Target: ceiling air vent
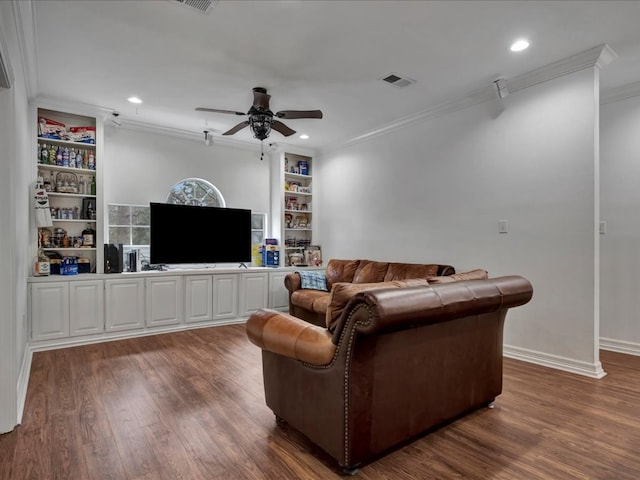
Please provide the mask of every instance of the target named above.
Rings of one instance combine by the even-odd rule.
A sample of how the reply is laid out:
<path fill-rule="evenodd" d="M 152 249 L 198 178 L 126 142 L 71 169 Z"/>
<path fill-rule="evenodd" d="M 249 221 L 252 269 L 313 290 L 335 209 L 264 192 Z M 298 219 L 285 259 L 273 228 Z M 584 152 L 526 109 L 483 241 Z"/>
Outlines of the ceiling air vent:
<path fill-rule="evenodd" d="M 205 14 L 209 12 L 213 6 L 217 3 L 217 0 L 172 0 L 185 6 L 193 8 Z"/>
<path fill-rule="evenodd" d="M 405 77 L 402 77 L 394 73 L 391 73 L 386 76 L 380 79 L 383 81 L 391 85 L 398 87 L 405 87 L 414 83 L 416 81 Z"/>

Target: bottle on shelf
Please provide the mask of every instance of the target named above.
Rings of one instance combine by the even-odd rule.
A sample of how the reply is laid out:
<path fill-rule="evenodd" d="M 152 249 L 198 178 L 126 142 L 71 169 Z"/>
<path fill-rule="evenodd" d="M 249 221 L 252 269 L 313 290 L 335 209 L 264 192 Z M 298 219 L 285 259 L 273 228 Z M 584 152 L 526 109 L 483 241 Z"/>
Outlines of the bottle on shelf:
<path fill-rule="evenodd" d="M 84 218 L 89 220 L 94 219 L 95 215 L 94 213 L 95 209 L 94 203 L 93 199 L 88 199 L 86 202 L 86 208 L 84 212 Z"/>
<path fill-rule="evenodd" d="M 95 236 L 96 232 L 95 231 L 91 226 L 89 223 L 86 228 L 82 231 L 82 245 L 85 247 L 95 247 Z"/>
<path fill-rule="evenodd" d="M 45 142 L 39 149 L 39 163 L 44 164 L 48 164 L 49 162 L 49 151 L 47 146 Z"/>
<path fill-rule="evenodd" d="M 84 168 L 83 163 L 83 158 L 82 149 L 78 149 L 76 156 L 76 168 Z"/>
<path fill-rule="evenodd" d="M 77 167 L 76 160 L 76 153 L 75 148 L 71 148 L 69 152 L 69 166 L 73 168 L 75 168 Z"/>
<path fill-rule="evenodd" d="M 92 170 L 95 170 L 95 159 L 93 151 L 89 151 L 88 162 L 88 168 Z"/>
<path fill-rule="evenodd" d="M 96 182 L 95 175 L 93 175 L 91 176 L 90 193 L 92 195 L 96 195 Z"/>
<path fill-rule="evenodd" d="M 70 155 L 68 147 L 65 147 L 62 152 L 62 166 L 67 167 L 71 166 L 70 165 Z"/>
<path fill-rule="evenodd" d="M 57 151 L 55 146 L 52 143 L 51 146 L 49 148 L 49 153 L 48 158 L 49 162 L 48 163 L 52 165 L 56 165 L 56 155 Z"/>
<path fill-rule="evenodd" d="M 63 150 L 62 150 L 59 145 L 56 150 L 56 154 L 55 159 L 56 159 L 55 164 L 58 166 L 62 166 L 63 158 L 62 154 Z"/>

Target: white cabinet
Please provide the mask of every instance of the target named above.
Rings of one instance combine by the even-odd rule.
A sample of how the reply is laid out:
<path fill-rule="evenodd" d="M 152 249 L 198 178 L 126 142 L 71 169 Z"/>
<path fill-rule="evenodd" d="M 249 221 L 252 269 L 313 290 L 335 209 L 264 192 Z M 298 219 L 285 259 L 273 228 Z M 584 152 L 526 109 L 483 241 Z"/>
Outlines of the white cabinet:
<path fill-rule="evenodd" d="M 48 282 L 39 284 L 32 284 L 30 290 L 30 301 L 31 335 L 33 341 L 45 340 L 68 337 L 69 335 L 69 284 L 66 282 Z"/>
<path fill-rule="evenodd" d="M 146 284 L 145 288 L 146 296 L 146 326 L 150 327 L 168 325 L 173 325 L 182 323 L 183 313 L 183 289 L 181 276 L 170 276 L 166 277 L 151 277 L 146 279 Z"/>
<path fill-rule="evenodd" d="M 268 286 L 269 278 L 268 273 L 257 272 L 255 273 L 244 273 L 240 275 L 241 286 L 240 291 L 240 317 L 246 317 L 257 310 L 268 306 Z"/>
<path fill-rule="evenodd" d="M 192 323 L 213 320 L 213 279 L 212 275 L 193 275 L 185 277 L 185 323 Z"/>
<path fill-rule="evenodd" d="M 95 334 L 101 333 L 104 329 L 104 284 L 102 280 L 70 282 L 69 287 L 69 324 L 71 336 L 77 336 Z"/>
<path fill-rule="evenodd" d="M 269 302 L 268 304 L 269 308 L 280 310 L 288 310 L 288 291 L 284 284 L 284 279 L 289 272 L 288 271 L 269 272 Z"/>
<path fill-rule="evenodd" d="M 84 335 L 101 334 L 104 329 L 104 288 L 102 280 L 83 280 L 81 281 L 52 281 L 41 283 L 34 283 L 30 285 L 30 313 L 32 340 L 36 342 Z"/>
<path fill-rule="evenodd" d="M 213 275 L 213 316 L 215 320 L 229 319 L 238 317 L 238 278 L 237 274 L 221 274 L 217 275 Z"/>
<path fill-rule="evenodd" d="M 118 279 L 105 279 L 105 327 L 107 332 L 124 330 L 139 329 L 144 327 L 145 319 L 145 284 L 143 278 L 118 278 Z"/>
<path fill-rule="evenodd" d="M 101 220 L 101 209 L 98 203 L 98 158 L 101 151 L 96 137 L 98 120 L 93 117 L 37 108 L 37 138 L 35 156 L 37 164 L 37 177 L 42 179 L 44 187 L 47 191 L 52 220 L 52 226 L 38 225 L 36 243 L 47 255 L 52 257 L 53 271 L 59 268 L 59 263 L 61 257 L 77 257 L 81 273 L 101 272 L 102 250 L 96 246 L 102 245 Z"/>

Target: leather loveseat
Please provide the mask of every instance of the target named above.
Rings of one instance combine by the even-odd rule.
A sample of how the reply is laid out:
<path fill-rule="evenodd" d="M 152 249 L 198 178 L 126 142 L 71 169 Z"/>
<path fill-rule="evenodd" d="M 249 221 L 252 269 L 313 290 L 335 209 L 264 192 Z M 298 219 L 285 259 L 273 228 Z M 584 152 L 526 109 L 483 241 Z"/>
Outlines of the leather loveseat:
<path fill-rule="evenodd" d="M 286 276 L 284 282 L 288 291 L 289 303 L 289 313 L 316 325 L 325 326 L 327 311 L 331 300 L 330 293 L 334 285 L 340 283 L 363 284 L 366 288 L 375 286 L 365 284 L 381 283 L 385 282 L 387 287 L 394 286 L 387 282 L 394 282 L 400 287 L 406 285 L 401 281 L 417 279 L 423 279 L 427 280 L 439 276 L 447 276 L 455 273 L 455 269 L 451 265 L 431 264 L 418 264 L 374 261 L 363 259 L 346 260 L 340 259 L 332 259 L 328 262 L 324 275 L 324 288 L 303 288 L 301 275 L 305 272 L 290 273 Z"/>
<path fill-rule="evenodd" d="M 334 458 L 345 473 L 355 473 L 359 467 L 433 429 L 492 402 L 502 392 L 503 328 L 508 309 L 528 303 L 533 293 L 532 286 L 524 277 L 506 276 L 491 279 L 365 290 L 350 298 L 331 329 L 311 324 L 286 313 L 265 309 L 254 312 L 247 321 L 246 329 L 249 340 L 262 349 L 263 374 L 266 405 L 275 413 L 276 420 L 287 422 Z"/>

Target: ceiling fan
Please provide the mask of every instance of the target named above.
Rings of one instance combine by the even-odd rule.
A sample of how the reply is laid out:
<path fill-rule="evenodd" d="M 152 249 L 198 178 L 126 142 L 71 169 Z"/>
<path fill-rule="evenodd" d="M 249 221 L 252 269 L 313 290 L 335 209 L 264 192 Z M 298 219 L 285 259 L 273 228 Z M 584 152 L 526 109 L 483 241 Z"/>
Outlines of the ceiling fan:
<path fill-rule="evenodd" d="M 253 103 L 249 111 L 245 113 L 236 111 L 198 107 L 194 110 L 198 111 L 231 114 L 243 116 L 247 115 L 248 119 L 238 124 L 221 135 L 233 135 L 249 125 L 254 137 L 262 141 L 268 137 L 272 129 L 280 133 L 286 137 L 296 132 L 277 119 L 279 118 L 286 119 L 315 118 L 320 119 L 324 116 L 320 110 L 284 110 L 273 113 L 270 109 L 269 105 L 269 101 L 271 97 L 263 87 L 255 87 L 253 90 Z"/>

